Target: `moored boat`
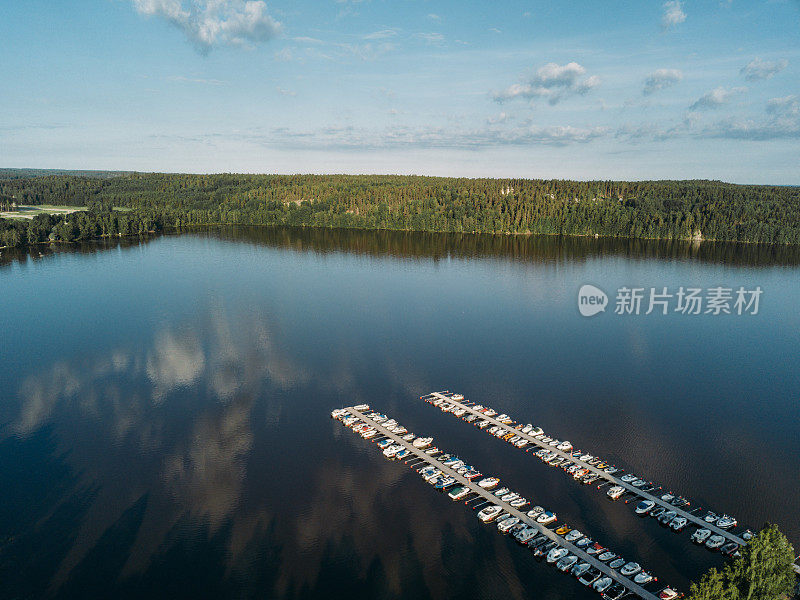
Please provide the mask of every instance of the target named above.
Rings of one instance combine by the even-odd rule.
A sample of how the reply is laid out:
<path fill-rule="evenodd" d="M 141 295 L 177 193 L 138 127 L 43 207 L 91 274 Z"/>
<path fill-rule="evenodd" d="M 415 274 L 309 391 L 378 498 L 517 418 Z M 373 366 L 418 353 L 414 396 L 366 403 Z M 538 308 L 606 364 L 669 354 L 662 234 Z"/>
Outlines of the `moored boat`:
<path fill-rule="evenodd" d="M 718 519 L 716 523 L 716 526 L 722 529 L 727 529 L 734 526 L 738 523 L 737 520 L 729 515 L 725 514 Z"/>
<path fill-rule="evenodd" d="M 691 539 L 695 542 L 699 544 L 704 544 L 705 542 L 711 534 L 710 530 L 706 528 L 699 528 L 692 534 Z"/>
<path fill-rule="evenodd" d="M 644 571 L 640 571 L 634 578 L 634 582 L 640 585 L 644 585 L 654 580 L 650 573 Z"/>
<path fill-rule="evenodd" d="M 625 564 L 620 570 L 620 574 L 626 577 L 634 576 L 641 571 L 641 566 L 636 562 L 631 561 Z"/>
<path fill-rule="evenodd" d="M 607 492 L 607 496 L 614 500 L 616 500 L 626 492 L 625 488 L 621 486 L 615 486 L 610 488 Z"/>
<path fill-rule="evenodd" d="M 503 510 L 501 506 L 496 505 L 492 505 L 485 508 L 478 512 L 478 517 L 481 521 L 485 522 L 489 522 L 497 517 Z"/>

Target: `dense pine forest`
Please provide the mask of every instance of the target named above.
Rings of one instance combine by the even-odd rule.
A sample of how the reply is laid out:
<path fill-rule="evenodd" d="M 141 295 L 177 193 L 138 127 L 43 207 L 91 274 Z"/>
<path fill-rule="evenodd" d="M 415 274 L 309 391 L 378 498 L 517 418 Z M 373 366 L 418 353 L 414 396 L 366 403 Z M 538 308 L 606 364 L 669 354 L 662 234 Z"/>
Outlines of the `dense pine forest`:
<path fill-rule="evenodd" d="M 65 216 L 40 215 L 32 220 L 0 219 L 0 245 L 13 246 L 50 241 L 71 241 L 95 237 L 133 234 L 194 225 L 226 224 L 239 225 L 272 225 L 475 233 L 572 235 L 667 239 L 695 239 L 780 244 L 800 244 L 800 187 L 737 185 L 713 181 L 661 181 L 639 182 L 443 178 L 411 176 L 284 175 L 209 175 L 116 173 L 105 176 L 46 174 L 0 178 L 0 196 L 19 205 L 53 205 L 86 206 L 90 209 Z"/>

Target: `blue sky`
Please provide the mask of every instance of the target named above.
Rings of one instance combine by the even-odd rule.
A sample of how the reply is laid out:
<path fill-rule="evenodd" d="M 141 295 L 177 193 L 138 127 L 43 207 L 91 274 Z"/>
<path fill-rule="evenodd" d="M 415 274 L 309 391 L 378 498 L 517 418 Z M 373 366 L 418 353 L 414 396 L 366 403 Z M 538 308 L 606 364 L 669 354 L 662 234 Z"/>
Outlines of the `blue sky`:
<path fill-rule="evenodd" d="M 68 2 L 7 2 L 0 13 L 0 66 L 5 84 L 0 99 L 0 166 L 198 172 L 335 172 L 592 179 L 709 178 L 738 182 L 800 184 L 800 1 L 744 0 L 501 2 L 398 0 L 270 0 L 75 0 Z"/>

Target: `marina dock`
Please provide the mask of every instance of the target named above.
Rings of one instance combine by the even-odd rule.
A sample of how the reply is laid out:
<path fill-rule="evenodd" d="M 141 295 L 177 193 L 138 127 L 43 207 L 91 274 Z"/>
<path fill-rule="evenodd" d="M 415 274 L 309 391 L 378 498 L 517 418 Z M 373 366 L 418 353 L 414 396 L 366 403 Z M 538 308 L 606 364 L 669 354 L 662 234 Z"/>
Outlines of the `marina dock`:
<path fill-rule="evenodd" d="M 535 528 L 542 534 L 596 569 L 605 576 L 622 585 L 630 592 L 645 600 L 659 600 L 658 595 L 629 579 L 596 558 L 541 524 L 530 518 L 523 512 L 502 501 L 490 491 L 482 488 L 472 481 L 464 477 L 421 449 L 414 447 L 412 442 L 403 440 L 401 436 L 390 431 L 382 425 L 371 420 L 364 412 L 352 407 L 345 409 L 349 414 L 356 417 L 377 431 L 378 435 L 369 441 L 375 442 L 388 438 L 394 443 L 402 446 L 420 462 L 415 462 L 415 467 L 424 463 L 433 466 L 457 481 L 459 485 L 470 489 L 472 493 L 488 502 L 500 506 L 509 514 L 519 518 L 521 522 Z"/>
<path fill-rule="evenodd" d="M 544 442 L 532 435 L 523 433 L 513 428 L 517 423 L 508 424 L 473 408 L 471 403 L 464 400 L 454 399 L 455 394 L 447 392 L 434 392 L 420 398 L 424 399 L 435 398 L 454 404 L 481 419 L 514 433 L 534 445 L 555 453 L 571 462 L 589 470 L 596 475 L 614 485 L 623 487 L 629 492 L 645 500 L 649 500 L 662 507 L 686 518 L 688 522 L 702 528 L 708 529 L 714 534 L 723 536 L 726 540 L 734 542 L 742 546 L 748 543 L 742 537 L 705 521 L 701 515 L 694 514 L 674 505 L 627 482 L 623 481 L 616 474 L 611 474 L 574 456 L 569 452 L 560 450 Z"/>

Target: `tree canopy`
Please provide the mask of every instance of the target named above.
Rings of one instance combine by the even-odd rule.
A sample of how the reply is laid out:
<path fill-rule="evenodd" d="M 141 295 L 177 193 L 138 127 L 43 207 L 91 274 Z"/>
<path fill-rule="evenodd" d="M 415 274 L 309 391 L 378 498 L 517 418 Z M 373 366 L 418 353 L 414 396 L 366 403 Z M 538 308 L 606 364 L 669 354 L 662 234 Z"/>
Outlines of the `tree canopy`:
<path fill-rule="evenodd" d="M 730 563 L 721 571 L 713 568 L 704 575 L 699 582 L 691 585 L 689 600 L 782 600 L 795 587 L 796 579 L 792 566 L 794 559 L 794 551 L 790 543 L 775 525 L 768 525 L 742 548 L 741 555 Z"/>
<path fill-rule="evenodd" d="M 0 180 L 0 194 L 16 197 L 19 204 L 92 205 L 129 208 L 129 218 L 147 219 L 151 225 L 167 227 L 218 224 L 251 225 L 278 225 L 467 233 L 544 234 L 670 239 L 699 239 L 800 245 L 800 187 L 737 185 L 713 181 L 655 181 L 639 182 L 444 178 L 408 176 L 288 175 L 204 175 L 131 173 L 113 177 L 58 175 Z M 0 233 L 10 225 L 0 225 Z"/>

